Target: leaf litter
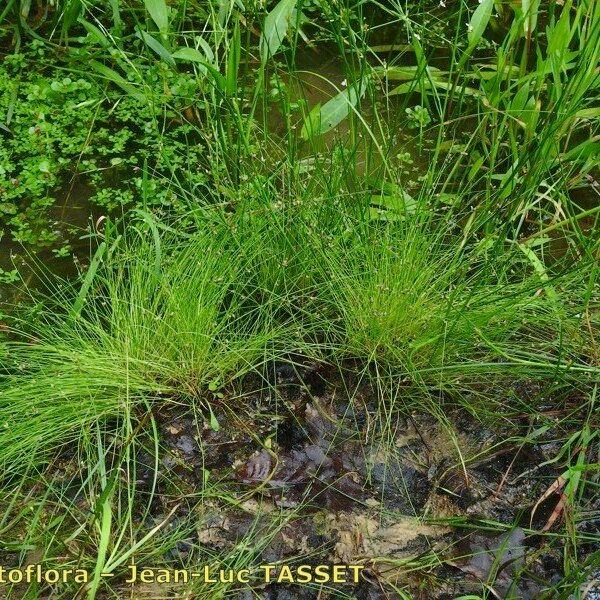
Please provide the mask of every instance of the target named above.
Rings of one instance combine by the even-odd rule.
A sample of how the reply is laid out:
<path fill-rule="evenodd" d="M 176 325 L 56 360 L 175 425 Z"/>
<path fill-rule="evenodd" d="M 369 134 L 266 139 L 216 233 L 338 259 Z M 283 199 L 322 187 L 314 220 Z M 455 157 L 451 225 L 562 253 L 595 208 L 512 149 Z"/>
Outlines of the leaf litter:
<path fill-rule="evenodd" d="M 560 448 L 550 442 L 529 445 L 498 441 L 511 437 L 505 432 L 492 431 L 458 410 L 448 412 L 445 424 L 425 414 L 395 415 L 396 427 L 383 444 L 373 419 L 376 396 L 369 386 L 356 384 L 352 394 L 341 393 L 349 388 L 333 375 L 316 377 L 311 368 L 293 369 L 283 366 L 273 370 L 277 397 L 244 396 L 246 412 L 228 413 L 224 403 L 213 408 L 222 428 L 216 432 L 196 413 L 171 411 L 158 415 L 162 442 L 159 490 L 176 476 L 182 481 L 180 491 L 192 498 L 202 490 L 208 472 L 211 480 L 223 483 L 238 502 L 202 501 L 201 508 L 191 503 L 180 517 L 196 522 L 194 543 L 212 552 L 230 552 L 250 536 L 254 541 L 268 539 L 257 556 L 261 562 L 286 562 L 308 558 L 317 564 L 360 563 L 366 567 L 360 586 L 345 591 L 353 598 L 400 598 L 394 588 L 409 590 L 413 598 L 446 598 L 481 593 L 482 585 L 498 598 L 539 598 L 545 583 L 555 582 L 561 569 L 559 551 L 545 543 L 541 533 L 559 498 L 548 491 L 561 472 L 549 460 Z M 252 592 L 259 598 L 308 598 L 327 597 L 295 586 L 261 586 Z M 273 535 L 273 523 L 280 518 L 283 523 Z M 273 400 L 281 404 L 276 416 L 272 412 Z M 168 512 L 168 503 L 158 511 L 158 518 Z"/>

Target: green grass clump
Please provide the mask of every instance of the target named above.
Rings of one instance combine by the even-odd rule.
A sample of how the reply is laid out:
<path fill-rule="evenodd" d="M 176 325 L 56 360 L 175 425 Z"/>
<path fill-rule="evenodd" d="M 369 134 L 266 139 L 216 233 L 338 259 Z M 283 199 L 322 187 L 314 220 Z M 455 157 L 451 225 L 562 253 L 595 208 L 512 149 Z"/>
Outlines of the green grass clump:
<path fill-rule="evenodd" d="M 330 302 L 339 310 L 340 327 L 344 333 L 346 352 L 393 368 L 400 373 L 416 374 L 421 370 L 434 371 L 445 366 L 456 367 L 492 355 L 498 357 L 496 346 L 512 342 L 530 346 L 543 341 L 558 325 L 559 313 L 545 294 L 535 294 L 540 287 L 539 279 L 529 274 L 511 280 L 509 270 L 511 265 L 504 255 L 483 263 L 473 251 L 460 251 L 459 240 L 444 240 L 440 232 L 429 231 L 418 224 L 376 228 L 362 234 L 348 247 L 343 245 L 324 257 L 329 275 Z"/>
<path fill-rule="evenodd" d="M 346 387 L 350 408 L 365 400 L 368 441 L 395 444 L 401 410 L 423 409 L 444 424 L 467 478 L 468 454 L 446 411 L 460 404 L 481 421 L 507 424 L 481 453 L 550 442 L 541 466 L 563 465 L 564 529 L 555 524 L 549 539 L 564 544 L 564 590 L 580 587 L 580 545 L 593 537 L 579 530 L 580 510 L 593 504 L 597 387 L 600 377 L 600 254 L 598 186 L 600 3 L 406 2 L 190 2 L 155 0 L 99 2 L 10 0 L 0 12 L 0 40 L 9 50 L 0 65 L 0 137 L 0 244 L 0 282 L 25 281 L 18 294 L 32 290 L 14 244 L 53 245 L 56 258 L 69 256 L 79 230 L 53 221 L 82 208 L 70 205 L 81 182 L 90 192 L 75 200 L 104 213 L 80 238 L 98 244 L 89 266 L 71 283 L 49 277 L 45 295 L 30 291 L 32 302 L 0 320 L 0 479 L 9 493 L 0 494 L 0 549 L 18 550 L 24 563 L 32 548 L 44 548 L 46 564 L 91 566 L 95 579 L 88 589 L 56 590 L 56 598 L 101 592 L 101 569 L 164 561 L 164 553 L 195 534 L 206 508 L 238 505 L 254 493 L 198 465 L 181 465 L 194 475 L 192 486 L 161 467 L 164 417 L 192 412 L 200 447 L 207 422 L 228 448 L 235 438 L 222 424 L 235 410 L 255 443 L 276 455 L 279 418 L 300 404 L 280 402 L 285 393 L 269 379 L 279 361 L 313 367 L 332 382 L 331 404 Z M 268 527 L 251 531 L 228 556 L 199 544 L 189 559 L 247 566 L 290 513 L 283 509 Z M 435 449 L 421 467 L 432 487 L 444 483 Z M 238 592 L 226 584 L 222 589 L 190 588 L 194 598 Z M 182 503 L 190 520 L 167 529 Z M 497 490 L 515 477 L 516 454 Z M 265 411 L 275 437 L 262 438 Z M 61 185 L 69 202 L 57 213 Z M 365 399 L 360 383 L 369 378 L 373 385 Z M 151 483 L 138 486 L 142 473 Z"/>
<path fill-rule="evenodd" d="M 348 358 L 426 390 L 463 391 L 495 376 L 552 378 L 565 371 L 594 373 L 594 365 L 571 364 L 581 341 L 569 297 L 574 281 L 550 279 L 529 264 L 527 255 L 517 249 L 492 248 L 482 251 L 480 245 L 464 245 L 462 237 L 448 231 L 446 219 L 433 218 L 420 208 L 398 221 L 360 223 L 356 207 L 342 208 L 315 224 L 311 208 L 292 206 L 284 209 L 249 200 L 242 211 L 219 221 L 217 211 L 203 232 L 179 236 L 171 232 L 160 234 L 157 225 L 145 214 L 147 229 L 140 240 L 101 245 L 78 293 L 57 293 L 40 314 L 24 340 L 5 342 L 1 354 L 0 443 L 5 470 L 13 468 L 23 448 L 50 449 L 76 439 L 81 429 L 149 399 L 164 398 L 200 404 L 210 413 L 211 392 L 268 362 L 296 355 L 342 365 Z M 57 312 L 57 298 L 65 305 Z"/>
<path fill-rule="evenodd" d="M 0 453 L 4 473 L 16 465 L 23 452 L 57 447 L 76 439 L 82 428 L 97 420 L 120 414 L 123 408 L 151 398 L 168 397 L 194 402 L 206 395 L 209 387 L 213 391 L 265 360 L 283 329 L 271 321 L 268 305 L 242 313 L 243 289 L 238 283 L 245 266 L 231 240 L 222 233 L 206 231 L 182 241 L 167 237 L 127 245 L 120 256 L 110 254 L 98 267 L 93 280 L 87 279 L 76 297 L 61 296 L 66 309 L 57 315 L 55 303 L 41 313 L 27 340 L 5 342 L 0 353 Z"/>

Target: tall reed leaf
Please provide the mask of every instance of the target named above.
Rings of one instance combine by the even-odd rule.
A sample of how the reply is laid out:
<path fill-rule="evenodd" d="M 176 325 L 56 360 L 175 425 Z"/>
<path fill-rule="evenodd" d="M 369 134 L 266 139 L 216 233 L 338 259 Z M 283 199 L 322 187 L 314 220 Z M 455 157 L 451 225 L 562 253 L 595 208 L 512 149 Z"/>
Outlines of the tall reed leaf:
<path fill-rule="evenodd" d="M 316 105 L 307 117 L 301 131 L 301 138 L 307 140 L 314 136 L 323 134 L 336 126 L 347 117 L 351 109 L 355 108 L 360 98 L 364 96 L 367 86 L 367 80 L 363 79 L 362 81 L 340 92 L 322 106 Z"/>
<path fill-rule="evenodd" d="M 157 40 L 153 36 L 146 32 L 140 29 L 136 32 L 136 36 L 138 37 L 152 50 L 162 59 L 168 64 L 174 67 L 176 63 L 173 57 L 169 51 Z"/>
<path fill-rule="evenodd" d="M 266 17 L 263 30 L 260 41 L 260 53 L 263 65 L 268 58 L 276 53 L 285 37 L 289 26 L 296 18 L 296 0 L 281 0 Z"/>
<path fill-rule="evenodd" d="M 473 14 L 468 25 L 468 31 L 467 35 L 468 39 L 468 46 L 463 55 L 459 64 L 459 67 L 464 64 L 481 39 L 491 17 L 492 11 L 494 4 L 494 0 L 482 0 L 482 1 Z"/>
<path fill-rule="evenodd" d="M 165 0 L 144 0 L 145 7 L 160 32 L 165 34 L 168 30 L 168 20 L 169 12 Z"/>

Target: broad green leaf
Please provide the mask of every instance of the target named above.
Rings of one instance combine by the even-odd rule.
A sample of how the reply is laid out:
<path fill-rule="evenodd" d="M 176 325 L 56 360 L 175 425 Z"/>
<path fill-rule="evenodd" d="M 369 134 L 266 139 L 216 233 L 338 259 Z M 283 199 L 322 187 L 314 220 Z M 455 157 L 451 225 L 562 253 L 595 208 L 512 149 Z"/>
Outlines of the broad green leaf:
<path fill-rule="evenodd" d="M 538 247 L 541 247 L 553 240 L 550 236 L 539 236 L 541 237 L 532 238 L 524 244 L 531 249 Z"/>
<path fill-rule="evenodd" d="M 174 59 L 187 60 L 197 63 L 199 63 L 202 73 L 208 73 L 216 84 L 216 88 L 221 92 L 225 92 L 227 85 L 226 78 L 211 63 L 201 52 L 192 48 L 181 48 L 171 55 Z"/>
<path fill-rule="evenodd" d="M 592 119 L 600 117 L 600 107 L 590 107 L 592 108 L 582 109 L 578 110 L 575 114 L 575 118 L 588 119 Z"/>
<path fill-rule="evenodd" d="M 548 42 L 546 53 L 547 58 L 546 73 L 552 73 L 554 82 L 559 91 L 562 86 L 562 73 L 567 71 L 572 65 L 568 65 L 569 61 L 577 55 L 577 51 L 574 53 L 569 51 L 569 46 L 572 38 L 577 27 L 571 25 L 570 16 L 571 2 L 568 0 L 562 10 L 561 15 L 557 23 L 553 26 L 550 25 L 546 27 L 546 35 Z M 560 90 L 557 95 L 554 99 L 555 101 L 560 94 Z"/>
<path fill-rule="evenodd" d="M 371 202 L 378 205 L 378 206 L 387 210 L 411 214 L 415 212 L 417 205 L 416 200 L 409 194 L 404 191 L 396 195 L 375 195 L 371 197 Z"/>
<path fill-rule="evenodd" d="M 67 5 L 63 13 L 63 33 L 66 35 L 68 31 L 71 27 L 77 20 L 81 12 L 82 8 L 82 4 L 81 0 L 70 0 Z"/>
<path fill-rule="evenodd" d="M 477 241 L 474 247 L 474 252 L 475 256 L 481 256 L 486 254 L 490 249 L 494 247 L 498 240 L 498 236 L 494 235 L 487 235 L 478 241 Z M 471 230 L 472 223 L 475 217 L 475 213 L 471 213 L 469 220 L 468 227 L 465 228 L 465 233 L 463 241 L 463 246 Z"/>
<path fill-rule="evenodd" d="M 524 31 L 527 36 L 536 29 L 537 23 L 540 0 L 521 0 L 521 7 L 523 12 L 524 18 Z"/>
<path fill-rule="evenodd" d="M 592 139 L 580 143 L 562 156 L 562 159 L 566 161 L 583 161 L 593 157 L 600 157 L 600 142 L 596 141 Z"/>
<path fill-rule="evenodd" d="M 169 12 L 165 0 L 144 0 L 144 4 L 147 11 L 161 33 L 165 33 L 168 31 L 169 19 Z"/>
<path fill-rule="evenodd" d="M 539 114 L 539 109 L 534 96 L 529 96 L 530 85 L 527 81 L 517 92 L 508 107 L 507 114 L 514 118 L 521 127 L 531 132 L 536 125 Z"/>
<path fill-rule="evenodd" d="M 197 37 L 198 44 L 200 45 L 205 54 L 207 58 L 209 63 L 214 65 L 214 54 L 213 50 L 207 42 L 201 37 Z"/>
<path fill-rule="evenodd" d="M 243 13 L 246 11 L 245 6 L 241 0 L 211 0 L 213 1 L 205 4 L 218 4 L 217 19 L 218 23 L 223 30 L 228 30 L 227 24 L 235 6 Z"/>
<path fill-rule="evenodd" d="M 84 19 L 85 18 L 79 17 L 78 21 L 95 40 L 103 47 L 107 48 L 110 44 L 108 38 L 104 34 L 98 27 Z"/>
<path fill-rule="evenodd" d="M 88 64 L 97 72 L 120 87 L 132 96 L 139 100 L 143 100 L 143 96 L 133 85 L 112 69 L 95 60 L 91 60 Z"/>
<path fill-rule="evenodd" d="M 534 134 L 537 123 L 539 118 L 541 106 L 541 102 L 538 100 L 536 101 L 535 97 L 531 96 L 528 100 L 526 105 L 523 111 L 522 118 L 526 125 L 526 128 L 530 136 Z"/>
<path fill-rule="evenodd" d="M 193 62 L 204 63 L 208 62 L 206 56 L 198 50 L 194 48 L 187 47 L 183 47 L 175 51 L 172 55 L 173 59 L 185 60 Z"/>
<path fill-rule="evenodd" d="M 411 42 L 414 49 L 415 56 L 420 75 L 425 75 L 429 78 L 433 77 L 431 74 L 432 70 L 428 66 L 427 58 L 420 42 L 419 36 L 415 35 L 411 35 Z M 425 79 L 427 77 L 422 77 L 421 79 Z"/>
<path fill-rule="evenodd" d="M 525 107 L 527 103 L 529 96 L 529 84 L 527 81 L 517 92 L 514 97 L 510 103 L 509 113 L 518 118 Z"/>
<path fill-rule="evenodd" d="M 213 431 L 218 432 L 220 429 L 220 425 L 212 409 L 209 404 L 210 424 L 210 426 Z"/>
<path fill-rule="evenodd" d="M 377 68 L 375 72 L 382 75 L 387 79 L 393 81 L 413 81 L 417 75 L 424 75 L 423 69 L 418 66 L 403 66 L 401 67 Z M 446 71 L 442 71 L 434 67 L 428 67 L 427 72 L 429 76 L 435 79 L 439 79 L 448 73 Z"/>
<path fill-rule="evenodd" d="M 371 52 L 380 53 L 385 53 L 395 51 L 413 51 L 414 49 L 413 45 L 409 44 L 386 44 L 384 45 L 374 45 L 369 47 Z"/>
<path fill-rule="evenodd" d="M 212 75 L 213 80 L 217 88 L 220 92 L 225 93 L 226 91 L 226 80 L 224 76 L 217 70 L 213 67 L 206 66 L 210 75 Z"/>
<path fill-rule="evenodd" d="M 23 0 L 17 5 L 18 11 L 19 9 L 20 16 L 26 19 L 29 17 L 29 13 L 31 6 L 31 0 Z M 9 8 L 13 8 L 12 7 L 9 2 Z"/>
<path fill-rule="evenodd" d="M 478 43 L 482 37 L 491 17 L 494 1 L 495 0 L 483 0 L 474 12 L 469 23 L 468 34 L 469 49 L 472 50 Z"/>
<path fill-rule="evenodd" d="M 266 17 L 260 40 L 260 54 L 263 64 L 268 58 L 276 53 L 284 39 L 291 23 L 295 21 L 297 13 L 296 8 L 296 0 L 281 0 Z"/>
<path fill-rule="evenodd" d="M 103 260 L 107 247 L 106 242 L 102 242 L 96 251 L 91 261 L 83 282 L 71 310 L 71 315 L 75 317 L 79 316 L 84 305 L 88 293 L 95 277 L 97 271 Z"/>
<path fill-rule="evenodd" d="M 561 55 L 568 50 L 573 33 L 573 29 L 571 27 L 569 10 L 565 9 L 562 10 L 561 15 L 557 23 L 553 26 L 548 26 L 546 29 L 546 35 L 548 40 L 547 51 L 547 56 L 557 55 Z"/>
<path fill-rule="evenodd" d="M 321 112 L 322 106 L 319 101 L 313 108 L 305 119 L 301 132 L 301 137 L 306 140 L 316 135 L 318 135 L 321 129 Z"/>
<path fill-rule="evenodd" d="M 483 164 L 486 157 L 480 155 L 477 151 L 474 152 L 472 164 L 470 168 L 466 179 L 470 182 L 475 178 Z"/>
<path fill-rule="evenodd" d="M 522 179 L 518 174 L 515 164 L 511 165 L 505 173 L 495 173 L 491 175 L 492 179 L 500 182 L 499 199 L 502 200 L 510 196 L 518 184 Z"/>
<path fill-rule="evenodd" d="M 395 212 L 391 212 L 381 208 L 370 206 L 369 209 L 369 221 L 380 221 L 393 222 L 403 220 L 403 216 Z"/>
<path fill-rule="evenodd" d="M 394 221 L 404 219 L 408 215 L 415 213 L 417 206 L 417 202 L 414 198 L 404 191 L 399 191 L 401 192 L 391 195 L 384 194 L 371 196 L 371 201 L 370 216 L 371 220 L 377 220 Z"/>
<path fill-rule="evenodd" d="M 122 21 L 120 13 L 119 4 L 119 0 L 108 0 L 108 5 L 109 3 L 111 9 L 113 21 L 113 26 L 117 31 L 121 28 Z"/>
<path fill-rule="evenodd" d="M 205 55 L 198 50 L 194 48 L 182 47 L 172 54 L 173 58 L 179 60 L 183 60 L 193 62 L 199 64 L 199 70 L 203 73 L 207 73 L 207 67 L 210 63 Z"/>
<path fill-rule="evenodd" d="M 205 62 L 205 66 L 208 72 L 212 77 L 218 91 L 223 93 L 226 91 L 227 85 L 225 77 L 221 74 L 219 70 L 212 65 Z"/>
<path fill-rule="evenodd" d="M 106 485 L 102 493 L 99 497 L 95 512 L 98 523 L 100 536 L 98 546 L 97 559 L 94 571 L 94 576 L 89 588 L 87 597 L 93 600 L 102 580 L 102 572 L 105 565 L 111 537 L 113 508 L 112 502 L 114 487 L 114 479 L 111 478 L 110 485 Z"/>
<path fill-rule="evenodd" d="M 139 29 L 136 33 L 136 36 L 143 40 L 145 44 L 155 52 L 159 57 L 172 66 L 175 66 L 175 61 L 173 57 L 169 51 L 157 40 L 147 32 Z"/>
<path fill-rule="evenodd" d="M 451 89 L 452 85 L 446 81 L 433 79 L 432 81 L 428 80 L 421 82 L 424 90 L 433 90 L 434 88 Z M 412 81 L 399 85 L 388 93 L 389 96 L 404 94 L 414 92 L 416 84 Z M 475 97 L 481 96 L 483 92 L 470 87 L 458 85 L 456 88 L 458 92 Z"/>
<path fill-rule="evenodd" d="M 474 65 L 474 70 L 465 73 L 465 78 L 470 78 L 479 79 L 485 81 L 489 80 L 500 75 L 496 64 L 478 64 Z M 520 79 L 521 76 L 519 67 L 514 65 L 506 65 L 500 73 L 503 77 L 503 79 Z"/>
<path fill-rule="evenodd" d="M 549 278 L 544 265 L 533 250 L 526 244 L 517 244 L 518 247 L 523 253 L 527 257 L 541 281 L 548 297 L 553 301 L 557 301 L 557 295 L 553 286 L 549 284 Z"/>
<path fill-rule="evenodd" d="M 154 215 L 147 211 L 140 209 L 134 209 L 134 213 L 140 215 L 143 220 L 149 227 L 151 231 L 154 243 L 154 252 L 155 256 L 154 267 L 154 274 L 156 281 L 160 280 L 161 276 L 162 253 L 161 248 L 161 239 Z"/>
<path fill-rule="evenodd" d="M 367 87 L 367 80 L 363 79 L 360 83 L 340 92 L 321 107 L 320 105 L 315 106 L 306 119 L 301 131 L 301 137 L 306 140 L 316 135 L 320 135 L 332 129 L 345 119 L 349 113 L 357 104 L 359 99 L 363 97 Z"/>
<path fill-rule="evenodd" d="M 558 61 L 558 57 L 552 56 L 549 60 L 545 61 L 545 68 L 543 73 L 544 75 L 548 74 L 555 73 L 560 77 L 560 73 L 564 73 L 576 66 L 578 57 L 581 51 L 576 50 L 574 51 L 567 51 L 562 54 L 560 58 L 560 65 Z M 557 70 L 555 72 L 555 66 Z"/>

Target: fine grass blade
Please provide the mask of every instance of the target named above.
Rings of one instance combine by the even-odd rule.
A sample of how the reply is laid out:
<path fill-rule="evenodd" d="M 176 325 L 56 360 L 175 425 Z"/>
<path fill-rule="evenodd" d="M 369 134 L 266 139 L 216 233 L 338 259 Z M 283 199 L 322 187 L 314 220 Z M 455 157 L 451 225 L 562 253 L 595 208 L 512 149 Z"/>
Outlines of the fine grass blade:
<path fill-rule="evenodd" d="M 93 257 L 79 292 L 73 306 L 71 313 L 73 317 L 79 316 L 91 287 L 97 271 L 101 263 L 107 248 L 106 242 L 102 242 L 96 251 Z"/>

